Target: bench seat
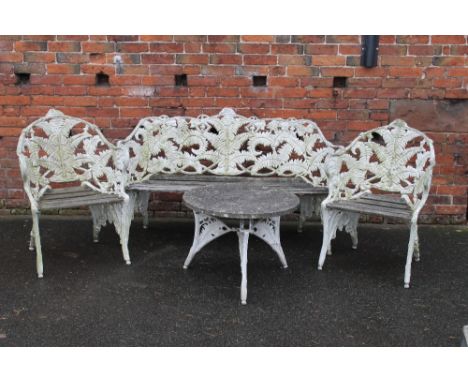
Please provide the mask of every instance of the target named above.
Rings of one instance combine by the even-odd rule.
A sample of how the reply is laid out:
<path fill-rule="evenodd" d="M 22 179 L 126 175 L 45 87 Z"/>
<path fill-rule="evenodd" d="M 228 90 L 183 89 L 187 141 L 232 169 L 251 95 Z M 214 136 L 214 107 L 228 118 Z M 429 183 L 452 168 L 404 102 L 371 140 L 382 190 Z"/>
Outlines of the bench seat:
<path fill-rule="evenodd" d="M 326 196 L 329 190 L 325 187 L 314 187 L 299 178 L 270 177 L 234 176 L 204 175 L 190 174 L 175 174 L 173 175 L 154 175 L 148 180 L 130 185 L 127 189 L 129 191 L 167 192 L 184 192 L 191 189 L 217 183 L 237 183 L 242 182 L 252 184 L 256 183 L 274 188 L 278 188 L 292 192 L 298 195 L 321 195 Z"/>

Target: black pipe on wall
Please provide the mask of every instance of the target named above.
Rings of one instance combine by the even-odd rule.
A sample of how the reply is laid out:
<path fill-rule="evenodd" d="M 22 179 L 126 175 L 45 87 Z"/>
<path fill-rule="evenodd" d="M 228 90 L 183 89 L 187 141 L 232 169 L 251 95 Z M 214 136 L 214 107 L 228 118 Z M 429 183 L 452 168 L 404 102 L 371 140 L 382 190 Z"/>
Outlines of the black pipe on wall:
<path fill-rule="evenodd" d="M 377 66 L 378 55 L 379 47 L 379 36 L 375 35 L 367 35 L 362 37 L 362 41 L 361 56 L 361 60 L 360 64 L 365 67 L 370 68 Z"/>

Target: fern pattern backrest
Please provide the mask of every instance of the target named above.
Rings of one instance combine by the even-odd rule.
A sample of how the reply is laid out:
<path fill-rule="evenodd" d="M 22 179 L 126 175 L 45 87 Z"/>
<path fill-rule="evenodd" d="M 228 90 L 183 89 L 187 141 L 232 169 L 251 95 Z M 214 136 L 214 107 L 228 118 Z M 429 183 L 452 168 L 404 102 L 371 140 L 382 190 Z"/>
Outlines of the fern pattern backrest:
<path fill-rule="evenodd" d="M 124 188 L 123 175 L 113 169 L 113 164 L 116 151 L 115 146 L 108 142 L 97 126 L 83 120 L 65 115 L 59 111 L 51 109 L 46 116 L 35 121 L 23 130 L 18 142 L 17 153 L 20 163 L 20 168 L 24 183 L 25 190 L 31 201 L 38 201 L 45 191 L 50 188 L 56 183 L 68 183 L 86 185 L 99 192 L 125 195 Z"/>
<path fill-rule="evenodd" d="M 327 141 L 315 123 L 309 120 L 283 119 L 259 119 L 255 117 L 245 117 L 238 115 L 231 109 L 225 108 L 216 116 L 201 115 L 195 118 L 189 117 L 172 117 L 164 116 L 143 118 L 128 138 L 118 143 L 118 147 L 125 147 L 128 152 L 130 182 L 142 181 L 156 174 L 168 174 L 185 173 L 228 175 L 274 176 L 298 176 L 317 186 L 326 185 L 325 158 L 335 152 L 336 146 Z"/>
<path fill-rule="evenodd" d="M 429 193 L 435 159 L 433 141 L 420 131 L 410 127 L 403 120 L 395 120 L 391 124 L 361 133 L 347 148 L 338 151 L 333 157 L 333 173 L 329 182 L 330 194 L 333 199 L 353 199 L 370 192 L 382 192 L 399 193 L 413 210 L 423 205 Z"/>

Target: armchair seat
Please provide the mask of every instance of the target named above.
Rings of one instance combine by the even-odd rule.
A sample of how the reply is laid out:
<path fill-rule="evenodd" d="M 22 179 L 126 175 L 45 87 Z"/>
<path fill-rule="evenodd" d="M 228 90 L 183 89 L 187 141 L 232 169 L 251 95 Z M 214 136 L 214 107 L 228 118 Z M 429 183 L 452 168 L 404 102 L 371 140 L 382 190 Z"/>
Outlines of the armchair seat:
<path fill-rule="evenodd" d="M 375 215 L 398 218 L 411 221 L 412 211 L 403 199 L 385 195 L 366 195 L 356 199 L 346 200 L 340 200 L 334 201 L 328 204 L 326 208 L 344 211 L 354 212 L 371 215 Z"/>
<path fill-rule="evenodd" d="M 86 187 L 79 186 L 77 187 L 70 187 L 59 189 L 50 189 L 46 191 L 39 201 L 39 209 L 71 208 L 101 204 L 122 202 L 125 199 L 115 194 L 105 194 Z"/>

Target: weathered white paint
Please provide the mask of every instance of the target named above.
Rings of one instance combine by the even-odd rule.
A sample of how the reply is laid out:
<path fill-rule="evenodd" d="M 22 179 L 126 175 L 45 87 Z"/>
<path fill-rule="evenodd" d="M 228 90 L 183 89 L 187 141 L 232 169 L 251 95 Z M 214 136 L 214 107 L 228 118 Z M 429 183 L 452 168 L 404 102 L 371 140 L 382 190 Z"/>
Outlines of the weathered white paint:
<path fill-rule="evenodd" d="M 336 230 L 345 228 L 351 235 L 353 240 L 353 247 L 357 246 L 357 228 L 359 213 L 339 210 L 333 207 L 333 203 L 341 200 L 350 201 L 357 200 L 375 192 L 387 192 L 399 194 L 411 211 L 409 222 L 410 226 L 410 235 L 405 270 L 404 285 L 407 289 L 410 283 L 412 258 L 419 260 L 419 243 L 417 231 L 417 222 L 419 214 L 428 197 L 432 178 L 432 171 L 435 164 L 435 154 L 432 140 L 418 130 L 410 127 L 402 120 L 397 120 L 388 125 L 362 133 L 345 148 L 337 150 L 327 163 L 329 193 L 327 198 L 322 202 L 323 241 L 318 268 L 322 269 L 331 241 L 336 236 Z M 380 204 L 374 201 L 376 213 L 385 214 Z"/>

